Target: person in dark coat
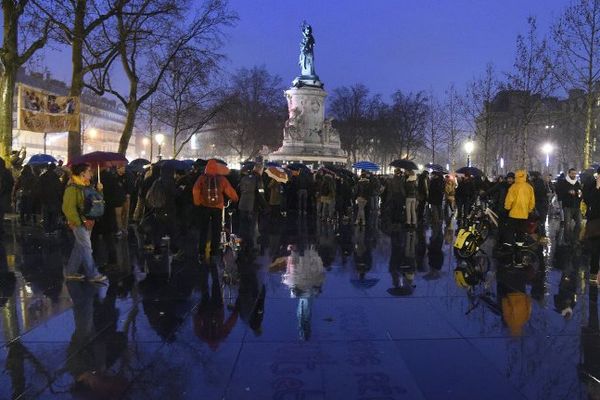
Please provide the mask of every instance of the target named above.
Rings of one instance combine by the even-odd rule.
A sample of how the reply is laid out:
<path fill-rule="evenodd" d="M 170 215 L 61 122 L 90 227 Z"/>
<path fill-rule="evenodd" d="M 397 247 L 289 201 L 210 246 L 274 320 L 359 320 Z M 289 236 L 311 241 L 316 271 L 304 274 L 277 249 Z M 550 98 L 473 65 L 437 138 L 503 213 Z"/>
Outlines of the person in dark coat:
<path fill-rule="evenodd" d="M 531 183 L 534 189 L 535 203 L 535 208 L 539 221 L 538 228 L 540 236 L 545 237 L 546 235 L 546 231 L 545 226 L 549 208 L 548 193 L 549 190 L 546 184 L 542 178 L 540 172 L 533 172 L 532 175 L 532 179 Z"/>
<path fill-rule="evenodd" d="M 588 210 L 587 216 L 588 232 L 592 232 L 591 227 L 596 225 L 597 220 L 600 220 L 600 168 L 595 176 L 595 185 L 590 190 L 588 195 L 589 199 L 587 204 Z M 597 284 L 598 280 L 597 279 L 600 263 L 600 236 L 595 235 L 591 236 L 586 235 L 589 242 L 589 246 L 591 251 L 590 262 L 590 272 L 589 279 L 591 283 Z"/>
<path fill-rule="evenodd" d="M 394 176 L 386 182 L 382 197 L 383 202 L 382 206 L 384 213 L 383 223 L 398 224 L 402 222 L 403 218 L 406 194 L 404 186 L 405 182 L 405 178 L 402 173 L 402 170 L 398 168 L 394 170 Z"/>
<path fill-rule="evenodd" d="M 117 200 L 117 205 L 115 209 L 116 222 L 118 230 L 117 234 L 122 235 L 127 235 L 129 223 L 129 215 L 131 196 L 134 191 L 133 187 L 134 185 L 134 176 L 123 166 L 116 169 L 116 184 L 115 193 Z"/>
<path fill-rule="evenodd" d="M 56 232 L 58 219 L 61 210 L 64 187 L 57 173 L 55 164 L 49 164 L 47 170 L 39 177 L 39 186 L 44 189 L 39 191 L 40 203 L 41 201 L 44 224 L 44 228 L 47 235 Z"/>
<path fill-rule="evenodd" d="M 294 181 L 296 189 L 297 195 L 297 209 L 299 214 L 307 214 L 307 204 L 309 191 L 311 187 L 312 181 L 310 174 L 303 170 L 299 170 L 299 175 L 295 177 Z"/>
<path fill-rule="evenodd" d="M 459 225 L 462 225 L 469 214 L 474 201 L 476 197 L 476 190 L 474 182 L 472 177 L 467 173 L 464 178 L 460 180 L 458 186 L 456 190 L 456 199 L 458 211 L 457 218 Z"/>
<path fill-rule="evenodd" d="M 418 175 L 417 182 L 417 220 L 421 225 L 424 221 L 425 213 L 427 206 L 429 195 L 429 171 L 424 171 Z"/>
<path fill-rule="evenodd" d="M 10 211 L 11 207 L 11 196 L 13 192 L 14 181 L 11 172 L 5 166 L 5 161 L 0 158 L 0 238 L 2 238 L 4 233 L 4 217 L 5 213 Z"/>
<path fill-rule="evenodd" d="M 578 238 L 582 220 L 582 217 L 580 207 L 582 192 L 582 186 L 577 177 L 577 170 L 570 168 L 564 180 L 557 181 L 557 193 L 561 202 L 565 224 L 565 237 L 573 244 Z M 574 228 L 570 228 L 574 221 Z"/>
<path fill-rule="evenodd" d="M 433 172 L 431 182 L 430 180 L 429 187 L 428 200 L 430 204 L 431 208 L 431 220 L 432 226 L 437 226 L 441 225 L 442 217 L 442 208 L 444 193 L 445 183 L 442 174 L 437 172 Z"/>
<path fill-rule="evenodd" d="M 19 203 L 20 222 L 23 225 L 31 221 L 34 225 L 36 222 L 36 218 L 34 206 L 36 200 L 35 197 L 39 188 L 38 183 L 38 179 L 30 165 L 26 165 L 23 169 L 20 176 L 17 179 L 13 189 L 13 201 L 15 204 Z M 19 202 L 16 200 L 20 198 Z"/>

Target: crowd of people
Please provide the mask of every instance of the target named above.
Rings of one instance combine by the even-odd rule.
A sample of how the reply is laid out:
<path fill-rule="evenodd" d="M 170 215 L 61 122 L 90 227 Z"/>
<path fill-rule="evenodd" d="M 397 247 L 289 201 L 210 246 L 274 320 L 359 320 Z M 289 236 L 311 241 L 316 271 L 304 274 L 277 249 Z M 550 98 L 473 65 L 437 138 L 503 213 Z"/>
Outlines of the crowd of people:
<path fill-rule="evenodd" d="M 412 230 L 425 224 L 434 227 L 451 224 L 455 216 L 458 226 L 463 225 L 475 203 L 484 202 L 499 216 L 498 243 L 510 244 L 519 233 L 529 231 L 528 224 L 535 222 L 537 236 L 543 241 L 546 235 L 546 218 L 554 213 L 565 227 L 565 239 L 569 245 L 578 245 L 583 215 L 590 221 L 600 219 L 600 180 L 597 173 L 578 173 L 574 168 L 554 179 L 551 175 L 522 171 L 497 177 L 493 182 L 480 175 L 458 175 L 437 171 L 417 171 L 396 169 L 390 177 L 363 171 L 358 175 L 338 167 L 322 167 L 315 171 L 303 167 L 289 172 L 289 179 L 277 179 L 266 173 L 267 166 L 260 158 L 242 165 L 241 171 L 229 170 L 221 160 L 197 160 L 190 169 L 166 160 L 136 170 L 126 166 L 97 168 L 83 163 L 67 168 L 61 165 L 24 166 L 16 177 L 0 162 L 0 214 L 16 210 L 21 225 L 37 224 L 39 214 L 46 236 L 56 235 L 62 226 L 70 226 L 76 242 L 64 272 L 68 279 L 88 279 L 101 282 L 106 280 L 95 265 L 92 248 L 106 241 L 126 237 L 133 229 L 145 250 L 158 253 L 167 245 L 176 260 L 197 255 L 202 262 L 214 262 L 219 255 L 225 216 L 232 215 L 233 230 L 240 235 L 243 248 L 252 251 L 259 221 L 264 220 L 277 224 L 290 215 L 314 217 L 324 224 L 356 224 L 359 228 L 372 223 L 383 231 Z M 591 280 L 596 281 L 600 256 L 599 246 L 592 246 Z M 185 242 L 196 241 L 198 254 L 186 254 Z M 593 222 L 585 235 L 587 239 L 600 241 L 600 229 L 597 237 L 591 233 Z"/>

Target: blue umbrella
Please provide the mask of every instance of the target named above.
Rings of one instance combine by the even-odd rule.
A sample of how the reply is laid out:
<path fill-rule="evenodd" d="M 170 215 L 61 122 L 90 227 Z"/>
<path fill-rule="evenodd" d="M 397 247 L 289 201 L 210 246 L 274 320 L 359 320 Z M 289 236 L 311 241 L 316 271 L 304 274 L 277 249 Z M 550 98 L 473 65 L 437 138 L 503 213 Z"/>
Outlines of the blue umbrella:
<path fill-rule="evenodd" d="M 359 169 L 371 171 L 377 171 L 381 168 L 377 164 L 369 161 L 360 161 L 353 164 L 352 167 L 356 169 Z"/>
<path fill-rule="evenodd" d="M 36 154 L 31 157 L 27 164 L 30 165 L 44 165 L 52 163 L 57 163 L 57 161 L 53 156 L 45 154 Z"/>

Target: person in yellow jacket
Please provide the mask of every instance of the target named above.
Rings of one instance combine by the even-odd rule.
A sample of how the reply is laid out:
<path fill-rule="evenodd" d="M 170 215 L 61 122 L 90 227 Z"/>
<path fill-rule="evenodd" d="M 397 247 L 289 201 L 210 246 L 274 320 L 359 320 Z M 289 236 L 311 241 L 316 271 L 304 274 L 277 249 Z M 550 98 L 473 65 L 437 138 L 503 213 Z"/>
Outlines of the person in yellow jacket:
<path fill-rule="evenodd" d="M 515 183 L 511 185 L 506 196 L 504 207 L 508 211 L 510 220 L 509 224 L 511 228 L 512 234 L 510 237 L 513 241 L 515 231 L 520 232 L 525 232 L 526 228 L 526 222 L 530 214 L 535 209 L 535 200 L 534 189 L 527 181 L 527 174 L 525 170 L 518 170 L 515 174 Z"/>

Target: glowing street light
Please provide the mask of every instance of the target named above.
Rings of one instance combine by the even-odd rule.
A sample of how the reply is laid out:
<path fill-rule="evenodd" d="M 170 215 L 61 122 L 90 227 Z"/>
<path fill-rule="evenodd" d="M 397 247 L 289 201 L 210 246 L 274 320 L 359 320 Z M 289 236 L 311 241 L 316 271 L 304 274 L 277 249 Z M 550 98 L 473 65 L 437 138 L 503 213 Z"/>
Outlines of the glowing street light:
<path fill-rule="evenodd" d="M 465 143 L 464 148 L 464 149 L 467 154 L 467 166 L 470 167 L 471 165 L 471 155 L 474 150 L 475 145 L 473 141 L 470 139 Z"/>
<path fill-rule="evenodd" d="M 542 151 L 546 156 L 546 168 L 549 168 L 549 164 L 550 158 L 549 160 L 550 155 L 553 151 L 554 150 L 554 146 L 550 143 L 545 143 L 542 147 Z"/>
<path fill-rule="evenodd" d="M 162 158 L 162 156 L 161 149 L 164 142 L 165 138 L 164 134 L 159 133 L 155 135 L 155 139 L 158 145 L 158 159 L 161 160 Z"/>

